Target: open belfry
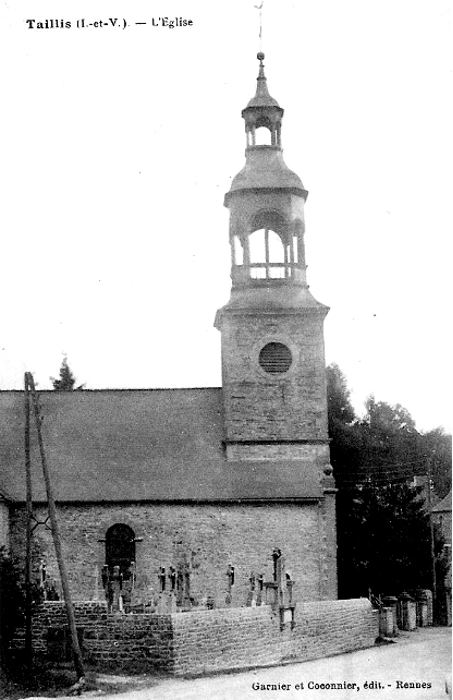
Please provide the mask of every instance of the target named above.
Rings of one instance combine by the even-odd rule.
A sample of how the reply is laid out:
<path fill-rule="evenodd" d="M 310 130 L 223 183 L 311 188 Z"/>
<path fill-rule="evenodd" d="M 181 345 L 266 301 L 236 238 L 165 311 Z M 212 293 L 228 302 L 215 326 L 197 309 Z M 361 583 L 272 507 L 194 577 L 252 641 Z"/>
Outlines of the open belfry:
<path fill-rule="evenodd" d="M 259 53 L 260 65 L 256 95 L 242 112 L 247 138 L 246 165 L 233 180 L 230 191 L 225 195 L 225 205 L 230 209 L 230 239 L 232 259 L 232 287 L 230 301 L 218 312 L 216 324 L 222 335 L 223 404 L 228 458 L 239 459 L 274 458 L 278 459 L 303 460 L 302 468 L 307 471 L 324 471 L 324 477 L 330 475 L 327 425 L 326 380 L 323 335 L 323 321 L 329 309 L 314 299 L 307 286 L 304 241 L 304 206 L 308 194 L 299 177 L 284 164 L 281 142 L 282 109 L 269 94 L 263 66 L 264 54 Z M 257 133 L 264 129 L 270 133 L 270 145 L 257 145 Z"/>
<path fill-rule="evenodd" d="M 323 324 L 328 308 L 314 299 L 306 282 L 304 207 L 308 195 L 299 177 L 284 164 L 282 147 L 283 110 L 268 91 L 262 52 L 258 54 L 259 66 L 256 93 L 242 112 L 246 135 L 246 164 L 233 180 L 224 202 L 230 213 L 231 274 L 232 284 L 230 301 L 217 312 L 215 324 L 221 334 L 222 388 L 39 391 L 43 437 L 60 525 L 61 543 L 74 601 L 122 600 L 121 606 L 159 612 L 163 590 L 170 590 L 175 611 L 260 605 L 277 580 L 286 581 L 292 605 L 337 598 L 335 488 L 329 457 Z M 1 391 L 0 396 L 0 534 L 17 562 L 24 562 L 27 509 L 25 503 L 23 391 Z M 33 493 L 33 569 L 35 577 L 58 598 L 59 576 L 51 535 L 46 522 L 47 505 L 36 436 L 32 437 L 30 449 Z"/>

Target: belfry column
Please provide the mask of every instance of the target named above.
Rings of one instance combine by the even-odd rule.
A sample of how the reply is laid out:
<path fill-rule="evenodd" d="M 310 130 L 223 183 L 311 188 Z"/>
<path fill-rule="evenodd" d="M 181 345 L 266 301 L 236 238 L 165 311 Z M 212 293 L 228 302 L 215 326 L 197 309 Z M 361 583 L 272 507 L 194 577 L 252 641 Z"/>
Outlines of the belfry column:
<path fill-rule="evenodd" d="M 313 297 L 307 285 L 304 240 L 304 207 L 308 194 L 298 176 L 287 167 L 283 159 L 281 128 L 284 111 L 269 93 L 264 68 L 264 53 L 258 53 L 259 69 L 256 93 L 242 112 L 246 135 L 246 164 L 233 180 L 224 202 L 230 213 L 230 243 L 232 251 L 232 288 L 229 302 L 218 311 L 215 324 L 222 334 L 222 374 L 226 451 L 228 460 L 274 460 L 277 470 L 279 460 L 299 460 L 309 482 L 316 482 L 323 495 L 320 501 L 320 533 L 322 540 L 324 565 L 331 573 L 332 561 L 336 559 L 335 522 L 335 485 L 330 468 L 323 324 L 328 308 Z M 323 576 L 321 597 L 336 597 L 336 582 L 330 574 Z"/>

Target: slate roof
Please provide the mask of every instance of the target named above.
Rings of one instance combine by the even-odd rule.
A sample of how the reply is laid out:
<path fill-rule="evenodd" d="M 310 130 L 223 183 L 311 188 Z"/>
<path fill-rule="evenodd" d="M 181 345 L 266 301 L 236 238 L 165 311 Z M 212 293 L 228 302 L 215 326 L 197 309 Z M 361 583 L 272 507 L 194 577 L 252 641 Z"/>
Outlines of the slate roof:
<path fill-rule="evenodd" d="M 297 174 L 290 170 L 284 161 L 281 150 L 277 147 L 264 145 L 246 150 L 246 163 L 239 173 L 233 178 L 229 192 L 225 196 L 225 205 L 228 206 L 228 201 L 232 194 L 237 192 L 255 190 L 287 190 L 297 193 L 306 199 L 308 192 L 304 189 L 302 181 Z"/>
<path fill-rule="evenodd" d="M 432 508 L 432 512 L 442 513 L 445 512 L 452 512 L 452 490 L 438 503 Z"/>
<path fill-rule="evenodd" d="M 106 390 L 65 392 L 45 391 L 39 393 L 43 417 L 42 430 L 55 499 L 61 502 L 217 501 L 293 499 L 319 498 L 322 494 L 317 474 L 308 473 L 301 461 L 257 461 L 231 462 L 226 460 L 223 442 L 222 398 L 221 389 Z M 0 391 L 0 483 L 13 500 L 23 501 L 25 497 L 24 439 L 24 396 L 22 391 Z M 34 424 L 32 420 L 32 449 L 33 499 L 38 502 L 46 500 Z"/>

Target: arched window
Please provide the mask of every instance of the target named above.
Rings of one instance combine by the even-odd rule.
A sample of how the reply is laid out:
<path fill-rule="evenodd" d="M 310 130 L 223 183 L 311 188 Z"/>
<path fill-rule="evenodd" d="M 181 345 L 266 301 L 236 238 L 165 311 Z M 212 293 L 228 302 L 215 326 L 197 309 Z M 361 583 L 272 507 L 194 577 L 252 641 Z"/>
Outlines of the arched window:
<path fill-rule="evenodd" d="M 106 535 L 106 563 L 109 568 L 109 572 L 112 573 L 115 566 L 119 566 L 124 580 L 130 579 L 132 567 L 135 563 L 135 534 L 130 526 L 123 524 L 115 524 L 108 529 Z"/>
<path fill-rule="evenodd" d="M 285 277 L 285 249 L 282 241 L 278 233 L 269 228 L 265 228 L 254 231 L 250 236 L 249 240 L 251 275 L 254 279 L 277 278 Z"/>
<path fill-rule="evenodd" d="M 284 247 L 280 237 L 276 232 L 271 229 L 260 229 L 252 233 L 249 239 L 250 253 L 250 263 L 283 263 L 285 260 L 284 251 Z"/>

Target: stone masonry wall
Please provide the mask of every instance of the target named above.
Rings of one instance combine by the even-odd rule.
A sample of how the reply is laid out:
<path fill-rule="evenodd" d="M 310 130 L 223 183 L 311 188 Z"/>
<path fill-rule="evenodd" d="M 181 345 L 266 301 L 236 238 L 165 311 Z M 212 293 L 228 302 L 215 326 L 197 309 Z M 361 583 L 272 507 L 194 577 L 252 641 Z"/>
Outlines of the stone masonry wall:
<path fill-rule="evenodd" d="M 309 660 L 369 647 L 374 644 L 379 632 L 378 618 L 367 599 L 340 601 L 328 601 L 300 604 L 296 609 L 294 630 L 287 621 L 284 629 L 280 630 L 280 618 L 268 606 L 230 610 L 217 610 L 176 615 L 172 617 L 173 632 L 174 674 L 178 675 L 204 673 L 255 666 L 263 666 Z"/>
<path fill-rule="evenodd" d="M 139 540 L 136 544 L 136 601 L 148 603 L 156 599 L 159 590 L 158 579 L 159 567 L 177 566 L 184 558 L 191 564 L 191 593 L 194 605 L 203 605 L 209 595 L 217 607 L 224 607 L 227 590 L 227 569 L 230 564 L 235 567 L 235 581 L 232 592 L 232 606 L 242 606 L 246 603 L 250 574 L 263 574 L 267 582 L 273 578 L 272 549 L 279 547 L 285 558 L 287 568 L 296 582 L 294 593 L 296 601 L 312 601 L 336 596 L 336 591 L 326 589 L 323 580 L 327 541 L 335 536 L 334 525 L 326 529 L 326 520 L 322 504 L 237 505 L 155 505 L 151 504 L 121 505 L 58 505 L 57 509 L 65 560 L 74 600 L 104 600 L 104 592 L 99 578 L 105 559 L 105 534 L 108 528 L 115 523 L 129 524 Z M 36 575 L 41 556 L 46 561 L 48 579 L 59 581 L 51 533 L 40 525 L 35 531 L 34 566 Z M 23 561 L 25 549 L 25 508 L 15 507 L 11 523 L 11 544 L 15 558 Z M 46 510 L 38 507 L 36 517 L 44 521 Z"/>
<path fill-rule="evenodd" d="M 245 444 L 235 443 L 226 445 L 227 460 L 256 460 L 260 461 L 271 460 L 304 460 L 307 469 L 315 469 L 321 475 L 322 467 L 330 463 L 330 453 L 328 441 L 324 444 L 290 444 L 286 443 L 266 444 Z"/>
<path fill-rule="evenodd" d="M 7 503 L 0 497 L 0 547 L 9 548 L 9 508 Z"/>
<path fill-rule="evenodd" d="M 335 493 L 331 492 L 326 493 L 321 505 L 320 506 L 321 518 L 320 516 L 321 536 L 319 546 L 321 554 L 320 558 L 321 564 L 321 579 L 322 591 L 321 600 L 327 599 L 328 600 L 336 599 L 338 594 L 337 559 L 336 516 L 336 502 Z"/>
<path fill-rule="evenodd" d="M 322 320 L 317 314 L 309 313 L 285 314 L 257 314 L 253 315 L 245 314 L 225 318 L 222 324 L 222 347 L 223 387 L 226 434 L 227 440 L 318 440 L 327 438 L 327 413 L 326 380 Z M 290 369 L 282 374 L 268 374 L 260 367 L 258 358 L 261 349 L 269 342 L 278 342 L 287 345 L 291 351 L 293 360 Z"/>
<path fill-rule="evenodd" d="M 107 667 L 138 672 L 161 671 L 176 675 L 189 675 L 310 660 L 372 646 L 378 635 L 378 619 L 367 599 L 300 604 L 296 609 L 295 626 L 292 630 L 289 622 L 281 629 L 279 615 L 274 613 L 270 606 L 207 610 L 167 615 L 119 615 L 107 614 L 105 606 L 93 603 L 79 603 L 75 604 L 76 624 L 81 633 L 83 654 L 86 661 L 98 667 Z M 44 603 L 37 611 L 34 620 L 34 648 L 36 653 L 61 656 L 61 650 L 51 645 L 56 631 L 65 629 L 65 617 L 63 603 Z"/>
<path fill-rule="evenodd" d="M 143 614 L 123 615 L 108 614 L 106 605 L 101 603 L 85 602 L 74 603 L 76 626 L 81 644 L 83 658 L 88 663 L 101 668 L 120 668 L 124 670 L 139 672 L 164 669 L 171 673 L 173 666 L 173 653 L 171 619 L 171 615 L 147 615 Z M 69 652 L 69 639 L 67 629 L 67 621 L 64 602 L 46 602 L 37 609 L 33 619 L 33 647 L 36 654 L 46 656 L 53 662 L 65 661 L 65 651 Z M 60 630 L 66 633 L 64 637 L 54 635 Z"/>

